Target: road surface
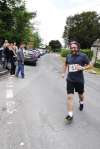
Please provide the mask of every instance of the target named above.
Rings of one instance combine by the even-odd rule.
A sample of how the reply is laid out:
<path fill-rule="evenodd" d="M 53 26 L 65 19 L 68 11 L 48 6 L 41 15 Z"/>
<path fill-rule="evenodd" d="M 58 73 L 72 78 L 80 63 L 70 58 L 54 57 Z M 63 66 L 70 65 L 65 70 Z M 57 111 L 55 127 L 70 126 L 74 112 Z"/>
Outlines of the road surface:
<path fill-rule="evenodd" d="M 60 149 L 100 149 L 100 77 L 92 74 L 85 73 L 85 78 L 86 82 L 85 87 L 86 92 L 85 99 L 85 103 L 86 102 L 84 111 L 80 112 L 78 109 L 78 97 L 75 93 L 74 104 L 74 122 L 70 125 L 66 125 L 64 122 L 64 118 L 67 114 L 66 109 L 66 85 L 65 80 L 61 76 L 62 66 L 62 62 L 58 54 L 47 54 L 40 58 L 36 67 L 29 66 L 25 66 L 25 79 L 18 78 L 8 75 L 0 78 L 0 149 Z"/>

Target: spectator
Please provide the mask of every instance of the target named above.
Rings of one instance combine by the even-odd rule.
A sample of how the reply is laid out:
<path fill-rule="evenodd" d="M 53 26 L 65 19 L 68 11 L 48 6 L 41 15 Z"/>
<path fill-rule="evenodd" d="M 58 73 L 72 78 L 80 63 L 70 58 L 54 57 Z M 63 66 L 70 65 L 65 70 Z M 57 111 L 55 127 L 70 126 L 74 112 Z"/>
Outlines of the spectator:
<path fill-rule="evenodd" d="M 24 43 L 21 43 L 17 52 L 17 56 L 18 66 L 16 73 L 16 77 L 18 77 L 20 72 L 21 72 L 21 75 L 23 79 L 25 75 L 24 74 L 24 52 L 23 52 L 25 45 Z"/>

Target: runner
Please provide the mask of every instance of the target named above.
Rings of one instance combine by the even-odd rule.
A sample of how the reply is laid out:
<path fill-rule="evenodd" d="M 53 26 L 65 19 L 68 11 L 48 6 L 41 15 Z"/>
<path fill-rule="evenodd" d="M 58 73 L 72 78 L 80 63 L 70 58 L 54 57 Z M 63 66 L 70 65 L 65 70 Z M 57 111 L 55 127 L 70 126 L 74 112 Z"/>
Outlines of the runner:
<path fill-rule="evenodd" d="M 64 71 L 63 78 L 66 71 L 67 69 L 68 71 L 68 73 L 66 81 L 67 85 L 67 108 L 68 114 L 65 118 L 65 120 L 67 123 L 71 123 L 73 119 L 73 99 L 74 91 L 77 92 L 78 92 L 79 98 L 79 110 L 82 111 L 84 106 L 84 80 L 83 71 L 91 67 L 89 60 L 87 56 L 87 55 L 84 54 L 80 52 L 80 44 L 78 42 L 74 41 L 70 42 L 69 46 L 71 50 L 71 54 L 66 57 L 66 60 L 64 68 Z"/>

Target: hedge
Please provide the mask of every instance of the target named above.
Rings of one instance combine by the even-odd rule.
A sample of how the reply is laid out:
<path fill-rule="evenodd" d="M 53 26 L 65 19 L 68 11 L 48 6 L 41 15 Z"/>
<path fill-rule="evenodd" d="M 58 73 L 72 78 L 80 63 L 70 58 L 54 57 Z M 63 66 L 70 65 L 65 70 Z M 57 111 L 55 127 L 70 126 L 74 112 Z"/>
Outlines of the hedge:
<path fill-rule="evenodd" d="M 93 51 L 90 50 L 92 49 L 81 49 L 81 52 L 86 54 L 90 60 L 92 59 L 93 55 Z M 61 56 L 64 57 L 66 57 L 69 53 L 70 55 L 70 49 L 61 49 Z"/>
<path fill-rule="evenodd" d="M 61 49 L 61 56 L 64 57 L 66 57 L 69 53 L 70 55 L 70 50 L 68 49 Z"/>
<path fill-rule="evenodd" d="M 91 61 L 92 58 L 93 56 L 93 51 L 90 50 L 92 49 L 81 49 L 81 52 L 85 53 Z"/>

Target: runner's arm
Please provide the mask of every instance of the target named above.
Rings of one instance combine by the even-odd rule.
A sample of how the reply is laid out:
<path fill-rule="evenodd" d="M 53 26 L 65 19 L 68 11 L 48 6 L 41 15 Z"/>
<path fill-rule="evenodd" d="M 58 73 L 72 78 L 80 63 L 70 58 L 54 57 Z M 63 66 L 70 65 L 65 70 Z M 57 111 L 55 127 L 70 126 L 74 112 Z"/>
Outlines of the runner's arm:
<path fill-rule="evenodd" d="M 92 68 L 92 64 L 90 62 L 89 64 L 84 66 L 82 69 L 84 70 L 91 69 Z"/>
<path fill-rule="evenodd" d="M 85 54 L 83 58 L 84 65 L 82 66 L 78 65 L 77 68 L 79 70 L 85 70 L 93 68 L 92 67 L 92 65 L 87 55 Z"/>
<path fill-rule="evenodd" d="M 92 64 L 91 63 L 87 64 L 83 65 L 85 66 L 77 65 L 77 69 L 80 70 L 84 70 L 82 71 L 89 69 L 93 68 L 92 67 Z"/>

